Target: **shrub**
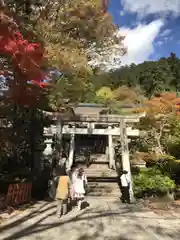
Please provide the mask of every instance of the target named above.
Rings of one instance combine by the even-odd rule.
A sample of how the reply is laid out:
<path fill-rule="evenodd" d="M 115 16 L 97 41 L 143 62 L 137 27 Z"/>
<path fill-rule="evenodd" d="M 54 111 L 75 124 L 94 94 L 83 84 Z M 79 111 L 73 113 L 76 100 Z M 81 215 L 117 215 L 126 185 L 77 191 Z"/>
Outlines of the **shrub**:
<path fill-rule="evenodd" d="M 154 166 L 157 162 L 158 161 L 157 157 L 154 153 L 150 152 L 135 152 L 137 153 L 133 154 L 133 158 L 138 160 L 142 160 L 146 162 L 146 166 L 149 167 Z"/>
<path fill-rule="evenodd" d="M 173 156 L 165 154 L 163 155 L 155 155 L 151 153 L 141 153 L 143 152 L 136 154 L 138 156 L 134 156 L 137 158 L 138 157 L 142 159 L 146 162 L 146 166 L 151 168 L 154 167 L 158 168 L 161 172 L 163 174 L 167 175 L 175 181 L 180 183 L 180 160 L 175 160 L 177 159 Z"/>
<path fill-rule="evenodd" d="M 166 174 L 167 175 L 171 178 L 175 180 L 178 180 L 179 177 L 178 177 L 180 173 L 180 160 L 176 160 L 175 157 L 167 155 L 162 155 L 158 157 L 158 161 L 157 161 L 156 165 L 162 173 L 162 174 Z"/>
<path fill-rule="evenodd" d="M 166 149 L 168 153 L 169 151 L 169 153 L 177 158 L 180 156 L 180 151 L 179 153 L 180 145 L 180 140 L 179 135 L 177 136 L 169 136 L 166 142 Z"/>
<path fill-rule="evenodd" d="M 147 196 L 160 196 L 165 195 L 174 190 L 176 186 L 173 180 L 171 180 L 169 176 L 165 175 L 163 175 L 159 169 L 155 168 L 150 168 L 146 169 L 140 170 L 139 174 L 134 175 L 133 180 L 134 188 L 134 192 L 136 197 L 141 198 Z"/>

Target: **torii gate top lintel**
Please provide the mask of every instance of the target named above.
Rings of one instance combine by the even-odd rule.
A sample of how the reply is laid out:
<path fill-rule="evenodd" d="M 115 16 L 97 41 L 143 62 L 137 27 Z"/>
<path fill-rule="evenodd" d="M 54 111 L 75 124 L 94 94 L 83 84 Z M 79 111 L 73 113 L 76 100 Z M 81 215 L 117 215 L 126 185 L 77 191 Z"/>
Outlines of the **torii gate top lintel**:
<path fill-rule="evenodd" d="M 51 134 L 49 133 L 57 134 L 55 133 L 70 134 L 78 134 L 105 135 L 120 135 L 120 125 L 124 124 L 127 129 L 127 135 L 132 136 L 138 136 L 140 131 L 136 129 L 132 129 L 132 127 L 128 127 L 127 124 L 131 124 L 139 122 L 140 118 L 145 116 L 144 114 L 138 115 L 139 114 L 129 115 L 131 116 L 113 115 L 108 114 L 106 115 L 80 115 L 79 120 L 75 119 L 62 119 L 62 120 L 57 117 L 54 119 L 55 124 L 50 127 L 51 128 L 45 129 L 46 135 Z M 99 125 L 103 127 L 99 128 Z"/>

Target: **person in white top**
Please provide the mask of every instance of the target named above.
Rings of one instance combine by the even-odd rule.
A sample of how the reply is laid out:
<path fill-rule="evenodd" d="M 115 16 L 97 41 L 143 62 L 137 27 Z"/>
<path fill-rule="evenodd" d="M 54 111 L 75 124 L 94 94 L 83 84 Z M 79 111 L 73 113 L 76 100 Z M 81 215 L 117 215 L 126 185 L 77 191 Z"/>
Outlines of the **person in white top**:
<path fill-rule="evenodd" d="M 74 185 L 74 195 L 77 201 L 78 206 L 78 210 L 81 210 L 81 206 L 84 199 L 85 192 L 84 183 L 85 180 L 84 175 L 84 169 L 82 168 L 81 167 L 78 171 L 78 172 L 77 176 L 73 185 Z"/>
<path fill-rule="evenodd" d="M 121 189 L 122 195 L 121 199 L 123 203 L 130 203 L 129 189 L 130 187 L 130 180 L 128 175 L 128 171 L 126 170 L 124 170 L 120 178 L 121 182 Z"/>
<path fill-rule="evenodd" d="M 70 190 L 71 194 L 71 206 L 72 208 L 76 205 L 75 196 L 74 186 L 77 178 L 78 170 L 77 168 L 73 167 L 71 173 L 71 178 L 70 176 L 71 182 L 71 192 Z"/>
<path fill-rule="evenodd" d="M 72 183 L 74 183 L 77 177 L 78 171 L 78 169 L 76 167 L 74 170 L 73 168 L 72 175 Z"/>

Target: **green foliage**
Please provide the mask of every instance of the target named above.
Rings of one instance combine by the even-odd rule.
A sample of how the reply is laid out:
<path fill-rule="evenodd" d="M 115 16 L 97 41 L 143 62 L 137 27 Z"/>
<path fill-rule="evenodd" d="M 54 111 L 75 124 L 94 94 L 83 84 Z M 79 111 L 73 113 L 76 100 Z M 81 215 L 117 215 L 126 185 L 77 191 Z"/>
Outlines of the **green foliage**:
<path fill-rule="evenodd" d="M 101 102 L 107 104 L 108 102 L 112 102 L 114 98 L 113 92 L 112 92 L 111 88 L 107 87 L 103 87 L 99 89 L 96 93 L 97 100 L 98 98 L 100 103 Z"/>
<path fill-rule="evenodd" d="M 172 179 L 176 181 L 177 183 L 179 182 L 180 168 L 180 160 L 175 160 L 177 159 L 173 156 L 166 154 L 161 155 L 157 155 L 151 152 L 141 152 L 137 153 L 137 151 L 134 155 L 135 158 L 138 159 L 142 159 L 146 162 L 146 166 L 149 168 L 154 167 L 160 171 L 163 175 L 167 175 L 168 176 Z"/>
<path fill-rule="evenodd" d="M 174 91 L 179 89 L 180 67 L 180 59 L 176 57 L 177 56 L 173 53 L 167 58 L 163 58 L 157 61 L 148 61 L 137 65 L 133 64 L 129 66 L 124 66 L 116 70 L 109 72 L 109 74 L 102 74 L 102 76 L 99 76 L 100 81 L 97 82 L 99 88 L 103 86 L 111 87 L 112 91 L 116 89 L 120 86 L 126 85 L 126 86 L 134 88 L 139 85 L 144 92 L 146 97 L 150 97 L 157 93 L 164 91 Z"/>
<path fill-rule="evenodd" d="M 172 155 L 177 158 L 180 158 L 180 151 L 179 153 L 180 145 L 180 138 L 176 136 L 168 136 L 168 138 L 166 140 L 166 146 L 167 152 L 171 155 Z"/>
<path fill-rule="evenodd" d="M 160 170 L 163 174 L 166 174 L 172 178 L 175 178 L 175 181 L 178 174 L 179 172 L 180 174 L 180 161 L 178 160 L 176 160 L 176 158 L 172 156 L 168 155 L 160 155 L 162 156 L 158 156 L 158 162 L 157 160 L 156 165 Z"/>
<path fill-rule="evenodd" d="M 2 119 L 1 137 L 0 141 L 1 145 L 0 146 L 1 156 L 0 160 L 1 168 L 1 172 L 6 171 L 11 172 L 15 171 L 20 168 L 32 169 L 34 164 L 35 158 L 35 153 L 40 152 L 45 148 L 41 149 L 44 142 L 44 137 L 43 135 L 44 127 L 48 126 L 50 122 L 48 118 L 44 116 L 42 112 L 36 108 L 20 106 L 10 103 L 3 108 L 6 113 L 6 117 Z"/>
<path fill-rule="evenodd" d="M 180 85 L 179 81 L 180 77 L 180 62 L 179 57 L 178 59 L 175 53 L 171 53 L 167 60 L 168 62 L 169 67 L 170 65 L 170 69 L 173 77 L 172 79 L 172 83 L 171 81 L 172 86 L 175 86 L 178 91 L 180 90 Z"/>
<path fill-rule="evenodd" d="M 166 144 L 166 150 L 168 153 L 168 154 L 172 155 L 178 159 L 180 159 L 180 151 L 179 153 L 180 145 L 180 122 L 178 117 L 173 117 L 175 118 L 171 118 L 169 122 L 169 132 L 166 137 L 165 146 Z"/>
<path fill-rule="evenodd" d="M 162 116 L 158 118 L 157 117 L 157 113 L 152 112 L 151 116 L 147 116 L 140 121 L 137 126 L 142 132 L 143 133 L 137 141 L 137 148 L 139 152 L 146 152 L 151 155 L 153 154 L 157 155 L 161 155 L 166 153 L 168 155 L 173 156 L 177 159 L 180 159 L 180 154 L 179 150 L 180 146 L 180 123 L 179 119 L 175 114 L 170 112 L 171 113 L 162 114 Z M 173 102 L 168 103 L 172 105 L 173 105 Z"/>
<path fill-rule="evenodd" d="M 169 192 L 173 191 L 174 190 L 176 186 L 173 180 L 170 179 L 167 175 L 163 175 L 160 170 L 159 170 L 156 168 L 147 168 L 149 169 L 144 169 L 139 172 L 139 173 L 134 175 L 133 177 L 134 191 L 136 196 L 139 197 L 150 196 L 165 195 Z"/>

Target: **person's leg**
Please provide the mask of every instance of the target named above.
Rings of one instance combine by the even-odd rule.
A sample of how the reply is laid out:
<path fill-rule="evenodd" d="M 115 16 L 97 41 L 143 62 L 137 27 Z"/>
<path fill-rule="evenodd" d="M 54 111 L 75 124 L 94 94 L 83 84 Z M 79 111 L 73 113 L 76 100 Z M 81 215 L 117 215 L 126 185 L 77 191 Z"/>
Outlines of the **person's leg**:
<path fill-rule="evenodd" d="M 74 193 L 74 189 L 72 185 L 71 190 L 71 198 L 70 196 L 71 202 L 71 207 L 72 209 L 75 205 L 75 200 Z"/>
<path fill-rule="evenodd" d="M 85 157 L 86 167 L 89 167 L 89 160 L 87 155 L 87 153 Z"/>
<path fill-rule="evenodd" d="M 71 210 L 71 197 L 69 197 L 67 203 L 67 212 Z"/>
<path fill-rule="evenodd" d="M 78 210 L 82 210 L 81 209 L 82 200 L 80 198 L 78 201 Z"/>
<path fill-rule="evenodd" d="M 72 210 L 74 206 L 74 199 L 72 198 L 70 198 L 70 202 L 69 205 L 70 203 L 69 209 Z"/>
<path fill-rule="evenodd" d="M 63 200 L 63 210 L 62 214 L 64 215 L 67 214 L 67 209 L 68 199 L 64 199 L 66 200 Z"/>
<path fill-rule="evenodd" d="M 130 203 L 130 198 L 129 187 L 126 187 L 126 199 L 127 203 Z"/>
<path fill-rule="evenodd" d="M 57 202 L 57 216 L 60 217 L 61 217 L 62 213 L 62 200 L 58 199 Z"/>
<path fill-rule="evenodd" d="M 122 194 L 121 199 L 124 204 L 126 199 L 125 196 L 125 187 L 121 187 L 121 192 Z"/>
<path fill-rule="evenodd" d="M 124 200 L 127 204 L 128 203 L 130 202 L 129 195 L 129 188 L 128 187 L 124 187 Z"/>
<path fill-rule="evenodd" d="M 77 205 L 77 199 L 75 197 L 73 200 L 73 207 L 76 207 Z"/>
<path fill-rule="evenodd" d="M 88 166 L 87 166 L 88 168 L 91 164 L 91 155 L 92 154 L 88 153 L 88 162 L 87 160 Z"/>

